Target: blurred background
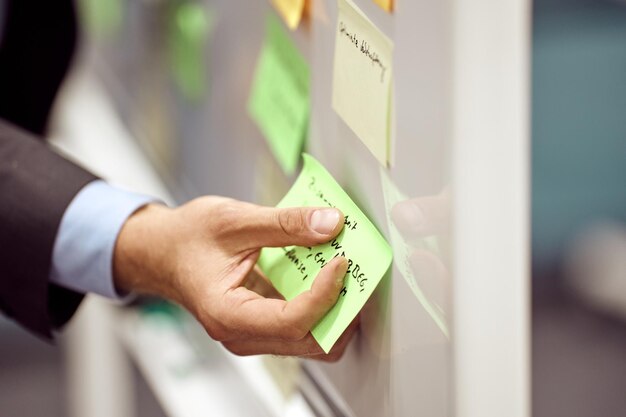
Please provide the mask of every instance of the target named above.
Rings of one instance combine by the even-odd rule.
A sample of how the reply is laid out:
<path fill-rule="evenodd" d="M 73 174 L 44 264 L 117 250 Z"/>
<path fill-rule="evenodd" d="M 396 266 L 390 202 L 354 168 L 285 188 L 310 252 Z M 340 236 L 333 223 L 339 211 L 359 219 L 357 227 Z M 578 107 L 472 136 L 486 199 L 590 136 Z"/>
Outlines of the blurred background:
<path fill-rule="evenodd" d="M 534 2 L 532 69 L 532 264 L 533 306 L 532 327 L 533 415 L 538 416 L 577 416 L 626 415 L 626 291 L 626 93 L 626 10 L 624 2 L 573 0 L 539 0 Z"/>
<path fill-rule="evenodd" d="M 532 10 L 532 415 L 537 417 L 626 416 L 626 2 L 605 0 L 534 0 Z M 209 192 L 207 178 L 220 178 L 210 184 L 210 192 L 250 200 L 271 201 L 276 195 L 260 195 L 257 186 L 243 179 L 252 177 L 259 164 L 265 166 L 264 177 L 276 182 L 275 194 L 287 188 L 286 180 L 276 168 L 255 159 L 268 151 L 260 144 L 257 150 L 241 138 L 256 134 L 252 123 L 233 118 L 246 101 L 260 43 L 263 21 L 255 18 L 252 10 L 240 24 L 256 29 L 238 32 L 237 27 L 221 27 L 213 10 L 233 10 L 222 6 L 228 0 L 207 2 L 188 0 L 83 0 L 77 4 L 84 34 L 77 61 L 83 69 L 67 94 L 74 97 L 89 87 L 83 72 L 98 77 L 111 99 L 116 113 L 167 186 L 162 198 L 178 201 Z M 69 396 L 68 351 L 41 341 L 0 317 L 0 416 L 66 416 L 80 408 Z M 167 407 L 153 394 L 154 387 L 136 367 L 131 367 L 133 405 L 138 416 L 165 416 Z M 236 165 L 243 168 L 239 176 L 225 176 L 229 162 L 207 165 L 197 158 L 212 152 L 210 143 L 196 133 L 210 130 L 229 136 L 225 145 L 231 155 L 242 155 Z M 171 322 L 171 316 L 151 304 L 139 314 L 154 320 L 157 333 Z M 52 134 L 67 137 L 66 109 L 61 103 Z M 232 56 L 212 55 L 212 42 L 229 43 Z M 58 341 L 62 347 L 84 324 L 79 323 Z M 309 53 L 304 41 L 296 36 L 296 43 Z M 187 360 L 184 351 L 174 361 Z M 236 64 L 227 67 L 220 64 L 227 60 Z M 209 95 L 224 97 L 219 100 L 208 100 Z M 185 373 L 176 366 L 173 374 Z"/>

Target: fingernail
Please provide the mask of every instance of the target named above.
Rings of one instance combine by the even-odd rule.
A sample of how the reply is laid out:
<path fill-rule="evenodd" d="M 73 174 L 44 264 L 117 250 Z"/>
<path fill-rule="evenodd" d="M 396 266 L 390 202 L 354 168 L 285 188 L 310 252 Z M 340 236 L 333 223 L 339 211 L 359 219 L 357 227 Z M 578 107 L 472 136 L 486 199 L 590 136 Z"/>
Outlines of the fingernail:
<path fill-rule="evenodd" d="M 348 260 L 344 257 L 340 257 L 340 261 L 338 262 L 336 266 L 337 278 L 337 284 L 339 285 L 343 284 L 348 265 Z"/>
<path fill-rule="evenodd" d="M 313 212 L 310 219 L 310 227 L 318 233 L 323 234 L 330 234 L 336 228 L 340 218 L 339 212 L 334 209 L 321 209 Z"/>

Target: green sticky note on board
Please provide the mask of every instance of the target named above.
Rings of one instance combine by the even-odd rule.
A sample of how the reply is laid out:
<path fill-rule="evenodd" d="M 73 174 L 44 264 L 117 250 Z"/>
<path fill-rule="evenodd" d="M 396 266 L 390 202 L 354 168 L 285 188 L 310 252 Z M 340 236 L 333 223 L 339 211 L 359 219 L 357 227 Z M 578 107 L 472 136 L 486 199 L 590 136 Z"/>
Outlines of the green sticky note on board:
<path fill-rule="evenodd" d="M 184 97 L 191 101 L 198 101 L 206 95 L 207 83 L 206 47 L 215 21 L 214 14 L 199 3 L 183 2 L 174 6 L 170 22 L 169 31 L 170 64 L 174 80 Z"/>
<path fill-rule="evenodd" d="M 267 19 L 265 41 L 258 61 L 248 105 L 248 112 L 265 137 L 272 152 L 286 174 L 291 175 L 296 169 L 308 129 L 310 108 L 309 87 L 310 73 L 308 65 L 276 17 L 270 15 Z"/>
<path fill-rule="evenodd" d="M 345 216 L 344 228 L 338 237 L 328 243 L 311 248 L 305 247 L 264 248 L 259 261 L 259 265 L 278 291 L 288 300 L 309 289 L 321 268 L 336 256 L 345 256 L 350 264 L 344 280 L 344 287 L 335 306 L 312 328 L 312 334 L 324 351 L 328 352 L 362 308 L 388 269 L 392 259 L 392 252 L 390 246 L 376 228 L 320 163 L 308 154 L 303 154 L 304 166 L 294 185 L 277 207 L 310 206 L 335 207 L 341 210 Z"/>
<path fill-rule="evenodd" d="M 121 27 L 124 19 L 125 6 L 121 0 L 112 0 L 108 1 L 94 0 L 80 0 L 79 7 L 80 17 L 88 31 L 98 39 L 109 38 L 116 34 Z"/>

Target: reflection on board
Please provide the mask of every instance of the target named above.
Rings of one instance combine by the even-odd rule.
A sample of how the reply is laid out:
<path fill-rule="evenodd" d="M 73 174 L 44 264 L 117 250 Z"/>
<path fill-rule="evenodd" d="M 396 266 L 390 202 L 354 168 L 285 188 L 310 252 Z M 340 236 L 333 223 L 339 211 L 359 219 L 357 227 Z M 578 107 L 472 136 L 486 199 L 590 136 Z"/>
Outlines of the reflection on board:
<path fill-rule="evenodd" d="M 445 245 L 450 208 L 449 191 L 445 189 L 437 195 L 410 198 L 404 195 L 391 180 L 385 169 L 380 169 L 380 175 L 391 243 L 394 255 L 394 264 L 417 299 L 442 332 L 449 337 L 449 332 L 446 314 L 448 307 L 448 301 L 450 275 L 445 258 L 442 254 L 446 252 Z"/>

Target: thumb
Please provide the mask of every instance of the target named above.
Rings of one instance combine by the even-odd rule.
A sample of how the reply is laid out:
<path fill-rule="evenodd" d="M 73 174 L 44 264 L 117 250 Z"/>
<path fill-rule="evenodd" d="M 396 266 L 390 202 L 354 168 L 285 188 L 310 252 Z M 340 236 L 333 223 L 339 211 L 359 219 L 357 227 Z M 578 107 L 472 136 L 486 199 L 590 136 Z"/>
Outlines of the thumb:
<path fill-rule="evenodd" d="M 295 245 L 300 246 L 313 246 L 327 242 L 339 234 L 344 225 L 344 216 L 337 208 L 311 207 L 276 208 L 260 207 L 255 215 L 242 220 L 246 223 L 239 230 L 246 234 L 246 240 L 251 248 L 274 247 L 279 247 Z"/>

